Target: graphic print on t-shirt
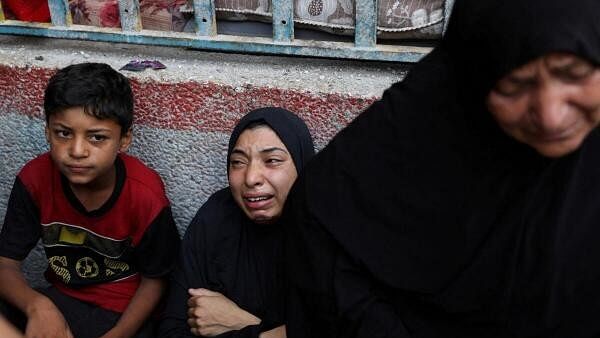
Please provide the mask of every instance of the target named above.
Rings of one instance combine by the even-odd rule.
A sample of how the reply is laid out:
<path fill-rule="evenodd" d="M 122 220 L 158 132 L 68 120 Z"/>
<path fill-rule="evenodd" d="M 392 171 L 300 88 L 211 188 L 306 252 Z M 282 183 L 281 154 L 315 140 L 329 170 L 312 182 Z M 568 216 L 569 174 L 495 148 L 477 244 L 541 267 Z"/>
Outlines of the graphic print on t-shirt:
<path fill-rule="evenodd" d="M 70 285 L 86 285 L 121 279 L 132 275 L 136 273 L 126 261 L 131 248 L 131 238 L 121 239 L 114 239 L 97 234 L 85 228 L 58 222 L 43 224 L 42 241 L 48 257 L 49 267 L 56 277 L 64 283 Z"/>

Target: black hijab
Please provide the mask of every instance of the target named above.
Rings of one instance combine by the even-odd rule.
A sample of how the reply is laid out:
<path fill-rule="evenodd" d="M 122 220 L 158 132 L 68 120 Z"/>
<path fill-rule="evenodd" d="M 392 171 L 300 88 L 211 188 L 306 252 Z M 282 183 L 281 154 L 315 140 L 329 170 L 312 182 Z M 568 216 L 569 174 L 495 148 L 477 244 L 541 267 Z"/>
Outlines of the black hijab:
<path fill-rule="evenodd" d="M 549 52 L 571 52 L 600 66 L 600 2 L 596 0 L 565 1 L 561 0 L 457 0 L 448 30 L 440 45 L 412 69 L 405 80 L 389 88 L 380 99 L 337 135 L 324 150 L 314 158 L 297 181 L 288 202 L 289 281 L 299 296 L 291 299 L 288 337 L 302 337 L 300 326 L 315 324 L 333 335 L 341 333 L 340 324 L 361 326 L 356 322 L 344 322 L 357 306 L 346 305 L 342 295 L 356 294 L 342 278 L 329 285 L 325 278 L 338 263 L 325 267 L 328 255 L 345 255 L 404 324 L 404 330 L 416 336 L 491 336 L 494 331 L 500 336 L 600 336 L 600 322 L 594 319 L 600 312 L 600 245 L 595 244 L 600 237 L 600 136 L 596 127 L 577 151 L 558 159 L 543 158 L 528 146 L 513 140 L 498 127 L 485 107 L 485 97 L 497 80 L 509 71 Z M 334 303 L 325 311 L 307 307 L 311 294 Z M 477 335 L 474 328 L 483 328 Z"/>
<path fill-rule="evenodd" d="M 227 163 L 229 164 L 231 153 L 241 133 L 251 125 L 258 123 L 263 123 L 267 125 L 274 131 L 291 154 L 296 170 L 299 173 L 308 161 L 314 154 L 314 147 L 310 133 L 305 123 L 297 116 L 286 109 L 274 107 L 266 107 L 251 111 L 241 119 L 235 127 L 230 136 L 227 157 Z M 227 170 L 229 171 L 229 165 Z"/>
<path fill-rule="evenodd" d="M 187 301 L 189 297 L 187 290 L 191 288 L 205 288 L 221 293 L 245 310 L 262 319 L 260 325 L 248 326 L 238 331 L 231 331 L 219 336 L 233 338 L 257 338 L 260 333 L 284 324 L 284 306 L 283 225 L 280 221 L 267 225 L 258 225 L 248 218 L 235 201 L 228 187 L 213 194 L 197 213 L 187 229 L 182 244 L 181 258 L 172 276 L 170 290 L 159 333 L 159 337 L 192 337 L 187 322 Z M 312 140 L 307 127 L 302 120 L 289 111 L 279 108 L 263 108 L 252 111 L 242 118 L 233 131 L 230 140 L 227 161 L 238 138 L 245 129 L 257 123 L 265 123 L 279 136 L 291 155 L 299 173 L 314 152 Z"/>

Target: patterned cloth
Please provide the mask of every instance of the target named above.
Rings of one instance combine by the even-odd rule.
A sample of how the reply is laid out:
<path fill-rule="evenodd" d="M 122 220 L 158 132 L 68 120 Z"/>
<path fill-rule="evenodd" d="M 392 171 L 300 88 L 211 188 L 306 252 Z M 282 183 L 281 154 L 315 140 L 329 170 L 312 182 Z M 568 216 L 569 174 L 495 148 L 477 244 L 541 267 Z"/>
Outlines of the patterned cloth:
<path fill-rule="evenodd" d="M 417 33 L 416 37 L 436 38 L 441 34 L 444 18 L 444 0 L 380 0 L 377 13 L 380 32 L 391 38 L 401 37 L 415 37 L 415 34 L 407 36 L 407 32 Z M 294 15 L 298 26 L 323 30 L 331 33 L 348 35 L 353 34 L 355 19 L 355 0 L 293 0 L 294 4 Z M 194 32 L 193 5 L 192 0 L 140 0 L 140 7 L 143 29 Z M 118 4 L 118 0 L 69 0 L 74 23 L 106 27 L 120 27 Z M 272 5 L 270 0 L 215 0 L 215 10 L 219 19 L 238 21 L 254 21 L 271 22 Z"/>

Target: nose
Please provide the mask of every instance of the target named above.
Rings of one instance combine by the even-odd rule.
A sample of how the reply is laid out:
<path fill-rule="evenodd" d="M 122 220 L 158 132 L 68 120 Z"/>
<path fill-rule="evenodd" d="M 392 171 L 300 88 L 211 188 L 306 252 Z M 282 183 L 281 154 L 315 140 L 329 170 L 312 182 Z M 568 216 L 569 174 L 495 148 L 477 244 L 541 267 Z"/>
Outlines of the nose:
<path fill-rule="evenodd" d="M 246 186 L 250 187 L 261 186 L 264 182 L 264 175 L 263 173 L 264 167 L 255 161 L 251 161 L 247 167 L 245 174 L 245 182 Z"/>
<path fill-rule="evenodd" d="M 533 118 L 540 132 L 548 133 L 561 132 L 568 124 L 568 120 L 570 107 L 567 95 L 569 94 L 556 83 L 544 83 L 539 86 L 535 92 L 532 107 Z"/>
<path fill-rule="evenodd" d="M 71 144 L 69 150 L 69 155 L 74 158 L 84 158 L 88 156 L 89 154 L 87 147 L 86 141 L 84 137 L 75 136 L 71 141 Z"/>

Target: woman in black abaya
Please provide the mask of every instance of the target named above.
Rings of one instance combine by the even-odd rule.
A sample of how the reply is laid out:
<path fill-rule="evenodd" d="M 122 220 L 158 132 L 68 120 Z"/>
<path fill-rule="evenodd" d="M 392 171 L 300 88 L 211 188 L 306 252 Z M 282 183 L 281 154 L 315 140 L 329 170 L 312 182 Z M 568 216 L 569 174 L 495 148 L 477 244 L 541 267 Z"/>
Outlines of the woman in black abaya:
<path fill-rule="evenodd" d="M 173 275 L 165 313 L 160 326 L 160 337 L 216 336 L 227 337 L 285 337 L 284 304 L 283 229 L 279 219 L 288 193 L 297 175 L 314 152 L 311 136 L 304 122 L 291 112 L 280 108 L 262 108 L 249 113 L 237 124 L 230 138 L 227 157 L 229 186 L 213 194 L 200 209 L 186 231 L 182 244 L 182 255 Z"/>
<path fill-rule="evenodd" d="M 287 337 L 600 337 L 600 132 L 600 2 L 596 0 L 502 0 L 457 0 L 448 30 L 440 45 L 412 69 L 406 79 L 387 90 L 383 97 L 337 135 L 324 150 L 313 159 L 296 182 L 286 206 L 288 292 Z"/>

